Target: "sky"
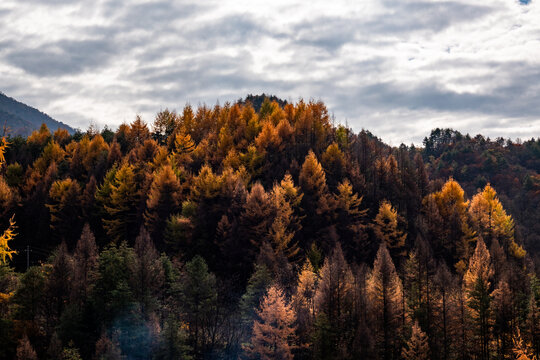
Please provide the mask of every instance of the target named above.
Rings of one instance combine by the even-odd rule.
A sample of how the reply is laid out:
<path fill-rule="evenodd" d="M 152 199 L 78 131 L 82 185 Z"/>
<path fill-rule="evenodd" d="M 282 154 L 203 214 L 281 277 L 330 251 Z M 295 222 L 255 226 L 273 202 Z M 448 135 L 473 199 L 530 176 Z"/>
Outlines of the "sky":
<path fill-rule="evenodd" d="M 300 98 L 324 101 L 338 123 L 347 124 L 356 131 L 367 129 L 392 145 L 419 143 L 434 127 L 450 127 L 465 133 L 526 139 L 540 136 L 540 0 L 493 0 L 489 1 L 429 0 L 314 0 L 230 1 L 52 0 L 1 0 L 0 5 L 0 92 L 39 109 L 60 121 L 84 130 L 91 124 L 115 128 L 123 122 L 132 122 L 137 114 L 151 124 L 156 113 L 166 108 L 180 110 L 188 103 L 192 105 L 232 102 L 248 94 L 271 94 L 296 103 Z"/>

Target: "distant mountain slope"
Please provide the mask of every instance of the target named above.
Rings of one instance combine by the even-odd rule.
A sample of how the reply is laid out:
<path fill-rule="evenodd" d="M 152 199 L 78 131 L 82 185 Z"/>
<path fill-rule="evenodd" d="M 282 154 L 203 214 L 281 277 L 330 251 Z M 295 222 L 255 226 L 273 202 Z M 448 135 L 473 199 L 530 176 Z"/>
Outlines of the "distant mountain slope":
<path fill-rule="evenodd" d="M 74 133 L 74 129 L 67 125 L 52 118 L 46 114 L 36 109 L 7 96 L 0 91 L 0 128 L 3 128 L 4 124 L 9 128 L 9 135 L 14 136 L 18 135 L 25 136 L 30 135 L 33 130 L 37 130 L 44 122 L 52 132 L 59 128 L 66 128 L 70 133 Z"/>

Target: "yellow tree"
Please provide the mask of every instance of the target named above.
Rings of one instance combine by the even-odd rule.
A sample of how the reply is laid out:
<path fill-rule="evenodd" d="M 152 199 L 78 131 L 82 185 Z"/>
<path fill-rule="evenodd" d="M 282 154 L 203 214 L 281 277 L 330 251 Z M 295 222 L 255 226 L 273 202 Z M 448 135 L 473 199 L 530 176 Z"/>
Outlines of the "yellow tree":
<path fill-rule="evenodd" d="M 9 226 L 0 237 L 0 265 L 6 264 L 7 258 L 12 259 L 12 257 L 16 252 L 10 248 L 8 242 L 14 238 L 15 234 L 15 222 L 13 216 L 9 221 Z M 5 163 L 5 158 L 4 154 L 6 149 L 9 144 L 5 137 L 3 137 L 0 144 L 0 167 Z"/>
<path fill-rule="evenodd" d="M 77 181 L 70 178 L 56 181 L 53 183 L 49 192 L 49 200 L 46 206 L 49 210 L 50 216 L 50 227 L 62 240 L 67 241 L 74 240 L 80 230 L 79 223 L 81 218 L 80 203 L 80 197 L 81 189 Z"/>
<path fill-rule="evenodd" d="M 457 181 L 450 178 L 444 185 L 441 191 L 428 195 L 424 200 L 424 207 L 423 211 L 431 231 L 436 236 L 433 240 L 436 254 L 440 254 L 449 259 L 454 259 L 456 269 L 461 273 L 465 273 L 467 261 L 472 252 L 472 245 L 476 239 L 476 235 L 469 223 L 467 210 L 469 202 L 465 199 L 465 195 L 464 191 Z"/>
<path fill-rule="evenodd" d="M 110 185 L 110 196 L 109 203 L 104 205 L 108 218 L 103 220 L 104 226 L 111 240 L 119 243 L 123 240 L 134 238 L 137 231 L 137 206 L 139 199 L 137 193 L 137 186 L 133 166 L 125 163 L 114 173 L 114 180 Z"/>
<path fill-rule="evenodd" d="M 384 200 L 379 207 L 379 211 L 374 220 L 373 229 L 378 239 L 386 244 L 395 260 L 401 258 L 405 253 L 404 247 L 407 234 L 400 229 L 400 223 L 402 219 L 393 207 L 388 201 Z"/>
<path fill-rule="evenodd" d="M 177 164 L 181 165 L 188 164 L 193 160 L 191 155 L 196 148 L 195 142 L 192 139 L 190 134 L 182 132 L 176 134 L 174 142 L 174 150 L 173 154 L 175 158 Z"/>
<path fill-rule="evenodd" d="M 507 250 L 510 255 L 516 258 L 523 258 L 526 253 L 524 249 L 515 242 L 514 233 L 514 222 L 511 216 L 507 214 L 497 196 L 495 189 L 488 184 L 481 192 L 479 192 L 472 198 L 469 209 L 469 213 L 475 230 L 485 239 L 491 241 L 496 238 L 502 246 Z"/>
<path fill-rule="evenodd" d="M 298 204 L 291 204 L 288 199 L 290 197 L 287 193 L 291 188 L 289 182 L 293 180 L 288 176 L 279 185 L 275 184 L 269 198 L 275 210 L 275 216 L 269 230 L 269 238 L 276 254 L 281 253 L 286 256 L 289 260 L 297 260 L 296 256 L 300 250 L 297 243 L 293 240 L 295 233 L 300 227 L 298 218 L 295 214 L 295 208 Z M 293 183 L 292 189 L 296 189 Z M 291 198 L 295 201 L 294 197 Z"/>
<path fill-rule="evenodd" d="M 491 330 L 491 304 L 492 300 L 491 287 L 491 282 L 494 272 L 491 262 L 491 256 L 483 240 L 481 238 L 477 241 L 477 245 L 474 253 L 470 259 L 468 268 L 463 279 L 463 291 L 465 295 L 466 305 L 467 311 L 472 321 L 473 339 L 476 342 L 475 351 L 480 359 L 488 359 Z"/>
<path fill-rule="evenodd" d="M 537 358 L 532 352 L 530 344 L 525 343 L 521 336 L 519 328 L 516 328 L 516 332 L 513 338 L 513 345 L 514 343 L 513 350 L 514 358 L 517 360 L 536 360 Z"/>
<path fill-rule="evenodd" d="M 175 173 L 170 165 L 165 165 L 163 168 L 154 173 L 154 177 L 146 203 L 147 208 L 144 214 L 145 223 L 150 232 L 154 235 L 154 239 L 158 242 L 158 248 L 161 248 L 162 233 L 166 225 L 166 222 L 170 215 L 174 213 L 178 208 L 180 203 L 181 189 L 181 185 Z"/>
<path fill-rule="evenodd" d="M 246 351 L 249 356 L 263 360 L 279 359 L 286 360 L 293 360 L 292 350 L 294 349 L 295 335 L 295 328 L 294 324 L 296 317 L 294 312 L 290 306 L 286 302 L 285 297 L 282 291 L 274 285 L 269 289 L 267 294 L 263 299 L 261 303 L 261 307 L 257 314 L 260 320 L 255 320 L 253 324 L 253 334 L 250 347 L 246 347 Z"/>

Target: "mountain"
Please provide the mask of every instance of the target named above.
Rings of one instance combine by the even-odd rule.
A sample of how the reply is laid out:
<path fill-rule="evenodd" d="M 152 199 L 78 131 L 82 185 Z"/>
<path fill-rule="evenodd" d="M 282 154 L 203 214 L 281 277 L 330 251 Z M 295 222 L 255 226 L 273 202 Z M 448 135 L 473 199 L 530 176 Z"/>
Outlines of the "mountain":
<path fill-rule="evenodd" d="M 240 99 L 236 102 L 244 106 L 246 103 L 250 103 L 253 108 L 256 112 L 259 112 L 265 100 L 268 100 L 270 104 L 270 102 L 275 102 L 282 108 L 287 104 L 286 100 L 281 99 L 274 95 L 268 95 L 264 93 L 260 95 L 256 95 L 248 94 L 244 99 Z"/>
<path fill-rule="evenodd" d="M 5 124 L 9 131 L 9 135 L 14 136 L 20 135 L 24 137 L 29 136 L 33 130 L 38 130 L 43 123 L 44 123 L 53 131 L 59 128 L 66 128 L 70 133 L 74 133 L 74 129 L 67 125 L 52 118 L 48 115 L 36 109 L 7 96 L 4 93 L 0 92 L 0 125 L 2 128 Z"/>

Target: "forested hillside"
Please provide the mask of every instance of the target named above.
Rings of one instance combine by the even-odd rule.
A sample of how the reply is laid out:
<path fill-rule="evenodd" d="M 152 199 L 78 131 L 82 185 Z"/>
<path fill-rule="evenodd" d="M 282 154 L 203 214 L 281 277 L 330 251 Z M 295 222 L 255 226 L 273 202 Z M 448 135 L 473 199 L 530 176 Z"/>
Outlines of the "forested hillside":
<path fill-rule="evenodd" d="M 139 118 L 116 129 L 70 134 L 65 130 L 50 131 L 45 125 L 26 138 L 9 137 L 0 176 L 1 229 L 9 229 L 0 240 L 0 358 L 11 359 L 503 359 L 530 359 L 540 354 L 540 282 L 535 273 L 539 257 L 540 141 L 533 139 L 524 142 L 468 136 L 446 128 L 433 130 L 422 146 L 389 147 L 367 130 L 356 133 L 344 126 L 334 126 L 323 102 L 299 102 L 295 104 L 252 97 L 238 103 L 159 112 L 150 127 Z M 256 112 L 250 101 L 260 102 Z"/>
<path fill-rule="evenodd" d="M 7 96 L 0 91 L 0 125 L 3 131 L 2 135 L 6 133 L 13 135 L 29 136 L 34 130 L 40 129 L 41 124 L 45 124 L 50 128 L 54 130 L 61 128 L 67 129 L 71 134 L 75 131 L 69 126 L 52 118 L 46 114 L 36 109 Z"/>

